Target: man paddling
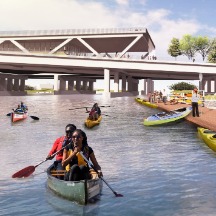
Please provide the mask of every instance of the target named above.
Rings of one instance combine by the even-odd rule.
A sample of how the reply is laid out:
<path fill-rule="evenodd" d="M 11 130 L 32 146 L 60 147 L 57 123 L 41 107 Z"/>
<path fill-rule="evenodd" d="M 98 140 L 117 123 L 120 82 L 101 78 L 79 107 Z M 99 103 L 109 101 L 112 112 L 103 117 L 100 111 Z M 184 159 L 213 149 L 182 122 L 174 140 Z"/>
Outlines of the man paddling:
<path fill-rule="evenodd" d="M 65 135 L 60 137 L 56 139 L 47 157 L 46 158 L 47 160 L 51 160 L 54 158 L 50 155 L 52 155 L 58 151 L 62 149 L 62 147 L 70 142 L 72 137 L 73 132 L 76 130 L 76 126 L 73 124 L 67 124 L 65 128 Z M 63 155 L 63 151 L 60 151 L 56 156 L 56 161 L 54 162 L 57 170 L 63 170 L 63 168 L 61 164 Z"/>

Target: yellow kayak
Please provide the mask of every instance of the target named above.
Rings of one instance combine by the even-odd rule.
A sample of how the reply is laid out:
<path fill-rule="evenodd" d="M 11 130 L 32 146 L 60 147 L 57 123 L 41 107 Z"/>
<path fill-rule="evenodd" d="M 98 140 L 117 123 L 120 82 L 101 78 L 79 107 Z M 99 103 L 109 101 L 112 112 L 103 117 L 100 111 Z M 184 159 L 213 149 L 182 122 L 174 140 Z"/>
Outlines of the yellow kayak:
<path fill-rule="evenodd" d="M 199 127 L 196 129 L 198 129 L 198 133 L 203 140 L 209 148 L 210 148 L 214 151 L 216 152 L 216 132 L 215 132 L 211 130 Z"/>
<path fill-rule="evenodd" d="M 135 98 L 136 101 L 141 104 L 152 108 L 158 108 L 158 105 L 153 103 L 151 103 L 143 99 L 139 98 Z"/>
<path fill-rule="evenodd" d="M 101 114 L 97 120 L 90 120 L 88 117 L 85 121 L 85 125 L 87 128 L 91 128 L 97 125 L 99 125 L 102 119 L 102 118 Z"/>

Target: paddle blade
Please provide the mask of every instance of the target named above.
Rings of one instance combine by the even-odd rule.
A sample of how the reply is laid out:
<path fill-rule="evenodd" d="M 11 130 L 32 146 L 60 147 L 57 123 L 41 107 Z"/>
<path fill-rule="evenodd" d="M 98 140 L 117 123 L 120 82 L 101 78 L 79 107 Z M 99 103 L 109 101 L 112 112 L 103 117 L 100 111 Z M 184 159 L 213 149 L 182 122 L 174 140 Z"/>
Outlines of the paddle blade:
<path fill-rule="evenodd" d="M 30 116 L 31 118 L 35 120 L 39 120 L 39 118 L 35 116 Z"/>
<path fill-rule="evenodd" d="M 7 113 L 9 114 L 6 114 L 6 116 L 11 116 L 11 113 Z"/>
<path fill-rule="evenodd" d="M 35 170 L 35 167 L 33 166 L 29 166 L 17 172 L 12 175 L 12 178 L 22 178 L 30 176 Z"/>
<path fill-rule="evenodd" d="M 121 194 L 116 193 L 118 192 L 114 192 L 115 196 L 118 197 L 123 197 L 123 195 Z"/>

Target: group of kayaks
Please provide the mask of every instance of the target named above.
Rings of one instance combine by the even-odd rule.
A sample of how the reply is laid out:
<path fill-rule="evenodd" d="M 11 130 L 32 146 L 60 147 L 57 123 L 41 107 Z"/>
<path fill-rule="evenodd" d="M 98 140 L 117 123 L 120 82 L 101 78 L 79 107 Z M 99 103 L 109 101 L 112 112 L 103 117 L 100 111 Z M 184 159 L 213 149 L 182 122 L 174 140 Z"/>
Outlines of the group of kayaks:
<path fill-rule="evenodd" d="M 192 107 L 190 106 L 188 107 L 184 107 L 169 111 L 160 112 L 156 114 L 154 114 L 144 119 L 144 120 L 143 124 L 146 126 L 153 126 L 165 124 L 178 121 L 179 120 L 184 118 L 191 113 L 192 109 Z M 199 127 L 198 128 L 198 133 L 199 135 L 209 148 L 216 152 L 216 132 L 205 128 Z M 153 103 L 148 102 L 140 98 L 136 98 L 135 100 L 141 104 L 142 104 L 149 107 L 156 108 Z"/>

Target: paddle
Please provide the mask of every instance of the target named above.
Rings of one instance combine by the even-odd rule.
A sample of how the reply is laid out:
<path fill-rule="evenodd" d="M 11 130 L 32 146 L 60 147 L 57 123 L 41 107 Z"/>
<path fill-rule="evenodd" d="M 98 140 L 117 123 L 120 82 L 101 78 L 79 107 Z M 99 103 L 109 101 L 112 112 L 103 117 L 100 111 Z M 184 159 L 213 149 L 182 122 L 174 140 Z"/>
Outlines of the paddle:
<path fill-rule="evenodd" d="M 39 117 L 35 116 L 30 116 L 31 118 L 35 120 L 39 120 Z"/>
<path fill-rule="evenodd" d="M 36 168 L 37 167 L 48 160 L 49 159 L 46 159 L 42 161 L 41 162 L 34 166 L 29 166 L 17 172 L 12 175 L 12 178 L 22 178 L 30 176 L 35 170 Z M 70 143 L 68 144 L 60 149 L 60 150 L 50 156 L 51 158 L 55 156 L 56 155 L 70 144 Z"/>
<path fill-rule="evenodd" d="M 105 183 L 111 190 L 114 194 L 116 197 L 123 197 L 123 195 L 122 194 L 118 194 L 117 192 L 112 189 L 112 188 L 106 181 L 102 176 L 98 177 L 101 178 Z M 83 152 L 80 152 L 80 154 L 83 158 L 88 164 L 93 170 L 94 168 L 94 171 L 98 174 L 99 173 L 94 167 L 92 163 L 84 156 Z"/>
<path fill-rule="evenodd" d="M 31 118 L 35 120 L 39 120 L 39 117 L 35 116 L 30 116 Z M 11 113 L 7 113 L 9 114 L 6 114 L 6 116 L 11 116 Z"/>
<path fill-rule="evenodd" d="M 68 110 L 73 110 L 87 108 L 93 108 L 91 107 L 79 107 L 70 109 Z M 109 105 L 107 106 L 99 106 L 102 107 L 112 107 Z"/>

